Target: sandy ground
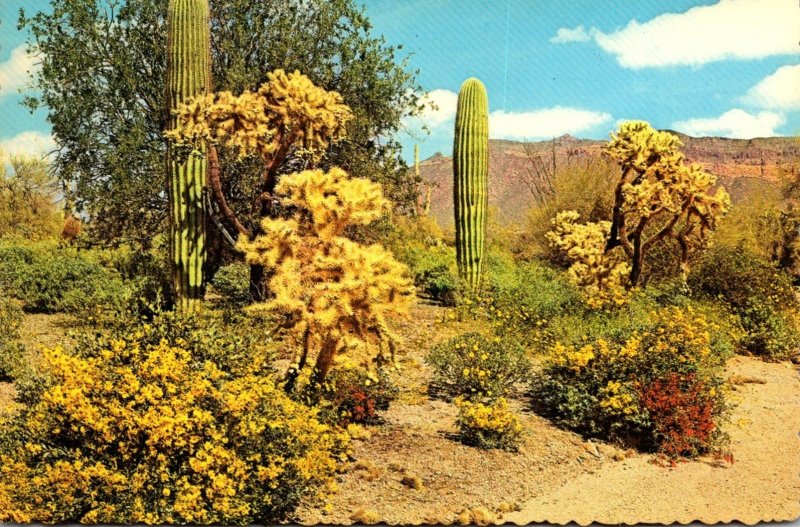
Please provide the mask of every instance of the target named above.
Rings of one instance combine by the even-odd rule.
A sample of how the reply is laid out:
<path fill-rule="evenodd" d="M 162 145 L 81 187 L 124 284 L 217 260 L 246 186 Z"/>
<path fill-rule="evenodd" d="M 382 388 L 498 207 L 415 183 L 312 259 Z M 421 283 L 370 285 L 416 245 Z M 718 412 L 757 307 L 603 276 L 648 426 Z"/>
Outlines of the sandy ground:
<path fill-rule="evenodd" d="M 718 466 L 705 460 L 683 463 L 674 468 L 665 468 L 653 465 L 649 456 L 638 456 L 606 466 L 599 473 L 579 475 L 554 492 L 541 495 L 525 503 L 520 511 L 507 515 L 504 520 L 521 524 L 536 521 L 559 523 L 575 521 L 581 524 L 592 522 L 608 523 L 633 522 L 658 523 L 700 521 L 708 523 L 738 521 L 749 524 L 761 521 L 795 520 L 800 514 L 800 380 L 795 367 L 787 363 L 769 364 L 747 357 L 736 357 L 728 363 L 730 378 L 755 381 L 737 385 L 732 397 L 739 405 L 734 409 L 729 431 L 735 464 Z"/>

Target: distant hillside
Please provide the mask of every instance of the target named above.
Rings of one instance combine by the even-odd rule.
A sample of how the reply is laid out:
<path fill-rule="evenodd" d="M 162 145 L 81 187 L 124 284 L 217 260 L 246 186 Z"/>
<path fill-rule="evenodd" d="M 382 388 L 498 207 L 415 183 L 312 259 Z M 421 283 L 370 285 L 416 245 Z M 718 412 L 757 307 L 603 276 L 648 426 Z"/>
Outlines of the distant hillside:
<path fill-rule="evenodd" d="M 800 163 L 800 138 L 764 138 L 747 140 L 712 137 L 696 138 L 674 132 L 684 143 L 684 153 L 689 161 L 700 163 L 710 172 L 718 176 L 718 180 L 733 196 L 734 202 L 766 185 L 774 185 L 782 168 Z M 526 181 L 534 175 L 528 153 L 537 154 L 546 160 L 552 159 L 553 141 L 526 143 L 491 139 L 489 159 L 489 207 L 497 207 L 499 221 L 505 223 L 522 222 L 533 200 Z M 419 163 L 422 180 L 431 187 L 431 212 L 443 228 L 453 228 L 452 185 L 452 157 L 437 154 Z M 554 140 L 556 164 L 598 156 L 605 141 L 580 139 L 565 135 Z"/>

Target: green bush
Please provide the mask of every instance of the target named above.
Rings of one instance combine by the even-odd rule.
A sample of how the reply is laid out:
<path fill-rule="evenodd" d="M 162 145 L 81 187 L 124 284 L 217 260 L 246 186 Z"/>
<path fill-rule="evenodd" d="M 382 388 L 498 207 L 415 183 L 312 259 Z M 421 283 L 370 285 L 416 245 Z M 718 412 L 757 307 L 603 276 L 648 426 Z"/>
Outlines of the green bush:
<path fill-rule="evenodd" d="M 455 305 L 459 283 L 454 248 L 443 245 L 438 245 L 427 247 L 413 245 L 397 250 L 399 260 L 407 265 L 412 274 L 416 289 L 424 293 L 434 300 L 450 306 Z"/>
<path fill-rule="evenodd" d="M 222 267 L 217 271 L 212 280 L 211 284 L 216 292 L 222 297 L 221 304 L 224 306 L 239 307 L 249 304 L 252 300 L 249 289 L 250 281 L 250 270 L 248 265 L 237 262 Z"/>
<path fill-rule="evenodd" d="M 465 313 L 489 319 L 498 334 L 512 336 L 537 353 L 553 344 L 552 324 L 560 317 L 569 315 L 584 316 L 584 310 L 580 292 L 564 278 L 562 273 L 537 262 L 515 263 L 510 255 L 490 251 L 487 258 L 484 292 L 474 297 L 466 297 L 460 306 Z"/>
<path fill-rule="evenodd" d="M 76 321 L 83 324 L 100 325 L 109 323 L 123 312 L 149 313 L 152 306 L 159 304 L 164 286 L 164 270 L 151 253 L 142 253 L 137 256 L 133 252 L 88 250 L 78 251 L 71 248 L 60 247 L 53 243 L 42 243 L 31 245 L 0 245 L 0 284 L 9 295 L 20 300 L 25 311 L 37 313 L 63 312 L 74 316 Z"/>
<path fill-rule="evenodd" d="M 97 336 L 86 335 L 70 352 L 58 347 L 44 352 L 48 376 L 18 412 L 0 418 L 0 522 L 90 523 L 265 524 L 287 519 L 302 500 L 326 496 L 333 488 L 338 463 L 345 455 L 347 434 L 319 422 L 315 410 L 289 399 L 265 367 L 270 356 L 242 341 L 226 339 L 227 329 L 213 319 L 165 315 L 143 324 Z"/>
<path fill-rule="evenodd" d="M 689 278 L 689 286 L 695 292 L 723 300 L 737 311 L 746 309 L 755 304 L 763 304 L 786 307 L 797 307 L 798 303 L 790 276 L 743 246 L 732 247 L 715 246 L 692 268 Z"/>
<path fill-rule="evenodd" d="M 425 361 L 434 368 L 432 387 L 451 397 L 462 396 L 470 401 L 485 398 L 495 399 L 504 396 L 514 384 L 529 377 L 531 365 L 522 346 L 511 340 L 503 340 L 498 337 L 490 339 L 478 333 L 466 333 L 434 346 Z"/>
<path fill-rule="evenodd" d="M 15 379 L 24 365 L 24 348 L 18 340 L 19 336 L 19 330 L 22 317 L 22 310 L 17 303 L 0 292 L 0 381 L 10 381 Z"/>
<path fill-rule="evenodd" d="M 747 351 L 771 360 L 781 360 L 791 358 L 800 350 L 800 339 L 796 313 L 800 307 L 790 276 L 742 246 L 733 248 L 721 246 L 710 251 L 692 271 L 688 285 L 699 294 L 724 301 L 740 319 L 745 335 L 740 342 Z"/>
<path fill-rule="evenodd" d="M 717 326 L 692 306 L 664 308 L 653 314 L 648 324 L 638 322 L 619 332 L 608 331 L 606 339 L 587 336 L 581 343 L 555 344 L 540 374 L 534 378 L 532 394 L 534 403 L 541 412 L 561 425 L 588 435 L 617 441 L 646 450 L 655 450 L 671 456 L 692 456 L 719 448 L 723 435 L 720 430 L 727 408 L 722 387 L 722 368 L 733 348 Z"/>

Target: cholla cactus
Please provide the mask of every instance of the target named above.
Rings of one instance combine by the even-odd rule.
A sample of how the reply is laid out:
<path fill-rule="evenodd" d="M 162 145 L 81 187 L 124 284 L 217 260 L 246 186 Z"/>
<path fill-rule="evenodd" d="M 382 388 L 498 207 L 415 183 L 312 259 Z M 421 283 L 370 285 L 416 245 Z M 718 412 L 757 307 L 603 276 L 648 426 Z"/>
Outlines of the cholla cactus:
<path fill-rule="evenodd" d="M 287 389 L 291 390 L 297 375 L 305 366 L 311 356 L 315 355 L 315 381 L 321 383 L 330 369 L 337 354 L 345 350 L 378 344 L 377 362 L 393 360 L 397 339 L 386 326 L 385 315 L 405 312 L 413 299 L 413 287 L 406 267 L 379 245 L 364 246 L 345 237 L 345 230 L 350 226 L 368 224 L 386 212 L 389 202 L 383 196 L 379 185 L 365 179 L 351 179 L 342 169 L 334 168 L 327 172 L 312 170 L 284 176 L 276 188 L 276 193 L 286 205 L 296 211 L 291 218 L 265 218 L 262 222 L 263 234 L 250 241 L 242 237 L 237 247 L 246 254 L 247 263 L 261 265 L 272 272 L 269 287 L 275 298 L 253 308 L 270 310 L 295 335 L 301 349 L 289 370 Z"/>
<path fill-rule="evenodd" d="M 675 239 L 681 250 L 681 267 L 684 277 L 688 274 L 688 263 L 691 250 L 705 246 L 707 233 L 715 230 L 718 219 L 726 214 L 731 206 L 730 195 L 720 186 L 712 196 L 711 191 L 716 182 L 715 176 L 704 171 L 700 165 L 694 164 L 687 165 L 680 149 L 682 144 L 677 137 L 667 132 L 656 131 L 647 122 L 633 121 L 622 124 L 619 131 L 604 148 L 604 154 L 621 164 L 622 173 L 616 189 L 613 218 L 606 245 L 607 251 L 620 245 L 631 261 L 630 283 L 635 286 L 639 282 L 647 252 L 655 244 L 668 237 Z"/>
<path fill-rule="evenodd" d="M 568 270 L 569 279 L 581 288 L 586 302 L 590 307 L 597 308 L 624 304 L 628 299 L 627 285 L 630 266 L 625 260 L 625 256 L 618 250 L 605 251 L 605 246 L 611 225 L 608 221 L 582 224 L 577 223 L 580 216 L 576 211 L 561 211 L 551 222 L 554 228 L 545 235 L 551 246 L 563 253 L 566 258 L 571 264 Z"/>
<path fill-rule="evenodd" d="M 187 101 L 176 110 L 176 127 L 168 132 L 167 136 L 180 143 L 195 145 L 205 141 L 237 149 L 241 156 L 258 155 L 270 166 L 279 158 L 281 162 L 291 148 L 299 148 L 315 155 L 328 147 L 330 143 L 344 137 L 347 123 L 352 117 L 352 112 L 337 92 L 330 92 L 314 85 L 308 77 L 296 71 L 287 75 L 282 69 L 268 74 L 268 80 L 256 92 L 246 91 L 238 96 L 226 91 L 197 97 Z"/>

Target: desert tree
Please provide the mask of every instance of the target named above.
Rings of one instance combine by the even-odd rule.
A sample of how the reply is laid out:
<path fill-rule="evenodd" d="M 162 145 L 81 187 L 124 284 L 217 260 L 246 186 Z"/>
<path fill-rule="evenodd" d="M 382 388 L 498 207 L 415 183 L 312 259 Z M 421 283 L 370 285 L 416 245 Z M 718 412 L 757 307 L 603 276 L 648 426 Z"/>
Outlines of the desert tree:
<path fill-rule="evenodd" d="M 50 6 L 36 13 L 27 8 L 20 13 L 19 26 L 30 33 L 29 50 L 41 63 L 24 104 L 30 109 L 44 108 L 58 146 L 52 162 L 62 186 L 73 191 L 76 211 L 91 216 L 93 237 L 110 243 L 127 240 L 147 247 L 158 232 L 164 232 L 168 213 L 164 157 L 168 146 L 163 134 L 170 118 L 164 107 L 167 28 L 167 2 L 160 0 L 50 0 Z M 218 0 L 210 3 L 213 92 L 229 91 L 235 94 L 258 90 L 272 70 L 301 71 L 319 87 L 339 93 L 353 112 L 346 139 L 330 145 L 318 162 L 320 167 L 342 166 L 355 177 L 367 177 L 383 184 L 388 196 L 400 207 L 413 205 L 417 192 L 413 176 L 393 154 L 397 150 L 396 133 L 402 126 L 402 118 L 418 110 L 421 90 L 401 50 L 376 35 L 363 8 L 352 0 Z M 220 147 L 221 186 L 230 206 L 249 230 L 259 225 L 251 203 L 260 195 L 261 161 L 243 159 Z M 236 229 L 215 206 L 208 216 L 207 265 L 213 269 L 227 252 L 219 226 L 231 231 Z M 296 170 L 301 163 L 291 153 L 275 171 L 278 175 Z"/>

